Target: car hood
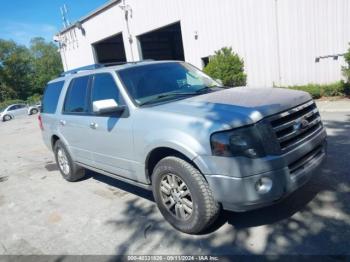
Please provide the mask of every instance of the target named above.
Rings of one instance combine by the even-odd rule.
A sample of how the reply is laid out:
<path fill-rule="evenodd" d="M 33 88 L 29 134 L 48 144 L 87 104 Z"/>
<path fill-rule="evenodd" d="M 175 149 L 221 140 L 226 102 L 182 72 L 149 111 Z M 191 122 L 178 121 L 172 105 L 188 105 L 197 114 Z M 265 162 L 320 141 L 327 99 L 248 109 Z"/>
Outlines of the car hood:
<path fill-rule="evenodd" d="M 187 117 L 204 118 L 209 121 L 218 122 L 229 125 L 232 127 L 237 127 L 257 122 L 263 118 L 286 110 L 311 100 L 311 96 L 306 92 L 291 90 L 280 88 L 261 88 L 238 87 L 212 92 L 197 96 L 160 105 L 152 108 L 155 110 L 173 114 L 180 114 Z"/>

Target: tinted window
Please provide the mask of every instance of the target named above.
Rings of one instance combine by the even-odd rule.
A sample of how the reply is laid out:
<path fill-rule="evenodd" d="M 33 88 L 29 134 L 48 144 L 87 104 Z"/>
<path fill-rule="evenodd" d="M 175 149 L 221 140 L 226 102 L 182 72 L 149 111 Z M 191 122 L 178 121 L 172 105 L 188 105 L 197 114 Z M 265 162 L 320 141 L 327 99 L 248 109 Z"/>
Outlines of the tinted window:
<path fill-rule="evenodd" d="M 73 79 L 69 87 L 66 98 L 65 103 L 64 110 L 65 112 L 74 113 L 81 113 L 86 112 L 88 111 L 87 100 L 87 90 L 89 80 L 89 76 L 84 76 L 86 77 L 82 77 Z"/>
<path fill-rule="evenodd" d="M 146 102 L 152 101 L 160 95 L 172 93 L 193 93 L 203 88 L 218 86 L 219 84 L 199 70 L 188 64 L 175 62 L 171 62 L 167 63 L 159 63 L 132 67 L 118 71 L 118 73 L 126 88 L 131 97 L 139 104 L 141 105 Z"/>
<path fill-rule="evenodd" d="M 13 110 L 17 109 L 17 105 L 12 105 L 14 106 L 9 107 L 8 111 L 13 111 Z"/>
<path fill-rule="evenodd" d="M 46 86 L 42 102 L 41 112 L 44 113 L 48 113 L 52 114 L 55 113 L 57 106 L 58 101 L 62 88 L 64 84 L 64 80 L 59 82 L 51 83 Z"/>
<path fill-rule="evenodd" d="M 99 74 L 94 76 L 94 79 L 92 93 L 92 99 L 93 103 L 95 101 L 109 99 L 114 99 L 118 104 L 122 104 L 121 97 L 119 90 L 113 78 L 110 74 Z"/>

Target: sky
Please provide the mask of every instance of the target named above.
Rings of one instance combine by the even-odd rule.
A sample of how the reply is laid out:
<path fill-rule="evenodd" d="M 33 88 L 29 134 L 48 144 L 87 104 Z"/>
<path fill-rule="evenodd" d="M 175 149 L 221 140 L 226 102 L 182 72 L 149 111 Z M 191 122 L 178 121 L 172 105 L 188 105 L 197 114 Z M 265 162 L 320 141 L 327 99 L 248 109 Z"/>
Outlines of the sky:
<path fill-rule="evenodd" d="M 39 36 L 44 37 L 47 41 L 52 41 L 53 35 L 62 29 L 63 25 L 60 12 L 60 7 L 66 4 L 68 11 L 68 16 L 71 22 L 73 22 L 86 15 L 108 1 L 109 0 L 0 0 L 0 39 L 13 40 L 21 44 L 29 45 L 31 38 Z"/>

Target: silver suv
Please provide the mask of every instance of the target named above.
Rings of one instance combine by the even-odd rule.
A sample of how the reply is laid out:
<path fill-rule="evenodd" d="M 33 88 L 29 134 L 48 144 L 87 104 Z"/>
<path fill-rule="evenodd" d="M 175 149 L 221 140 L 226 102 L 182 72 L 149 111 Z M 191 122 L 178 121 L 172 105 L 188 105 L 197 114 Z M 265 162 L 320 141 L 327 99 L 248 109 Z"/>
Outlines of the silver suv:
<path fill-rule="evenodd" d="M 246 211 L 275 203 L 304 184 L 325 159 L 326 133 L 315 104 L 308 93 L 275 88 L 250 88 L 246 87 L 228 88 L 221 87 L 219 83 L 187 63 L 174 61 L 128 63 L 115 66 L 96 66 L 68 72 L 61 77 L 48 83 L 43 99 L 39 119 L 45 144 L 54 152 L 58 166 L 64 178 L 69 181 L 76 181 L 84 177 L 84 169 L 89 169 L 130 183 L 143 188 L 152 189 L 155 201 L 166 220 L 179 230 L 188 233 L 199 233 L 211 224 L 218 215 L 221 208 L 234 211 Z"/>

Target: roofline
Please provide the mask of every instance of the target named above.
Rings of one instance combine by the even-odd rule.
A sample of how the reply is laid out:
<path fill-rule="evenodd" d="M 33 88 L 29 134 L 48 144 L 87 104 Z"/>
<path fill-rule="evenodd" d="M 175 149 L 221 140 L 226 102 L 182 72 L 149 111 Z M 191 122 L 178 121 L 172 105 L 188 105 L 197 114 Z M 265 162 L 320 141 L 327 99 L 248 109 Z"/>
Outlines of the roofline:
<path fill-rule="evenodd" d="M 180 63 L 185 61 L 177 60 L 153 60 L 155 61 L 149 60 L 144 60 L 142 61 L 130 62 L 123 64 L 104 67 L 98 67 L 94 69 L 86 69 L 84 70 L 83 68 L 79 70 L 79 68 L 75 69 L 75 71 L 77 71 L 71 74 L 67 71 L 62 73 L 56 78 L 49 81 L 48 83 L 53 83 L 61 81 L 65 81 L 67 79 L 74 78 L 86 75 L 90 75 L 95 73 L 108 72 L 117 71 L 121 70 L 140 66 L 144 66 L 152 64 L 171 63 Z M 74 69 L 72 70 L 69 71 L 74 71 Z M 91 66 L 95 65 L 93 64 L 94 65 L 89 65 Z"/>
<path fill-rule="evenodd" d="M 109 0 L 108 2 L 91 12 L 87 15 L 81 18 L 75 22 L 75 23 L 60 31 L 59 32 L 57 35 L 60 35 L 65 33 L 74 28 L 78 22 L 83 23 L 89 20 L 95 16 L 101 13 L 115 5 L 120 3 L 123 0 Z"/>

